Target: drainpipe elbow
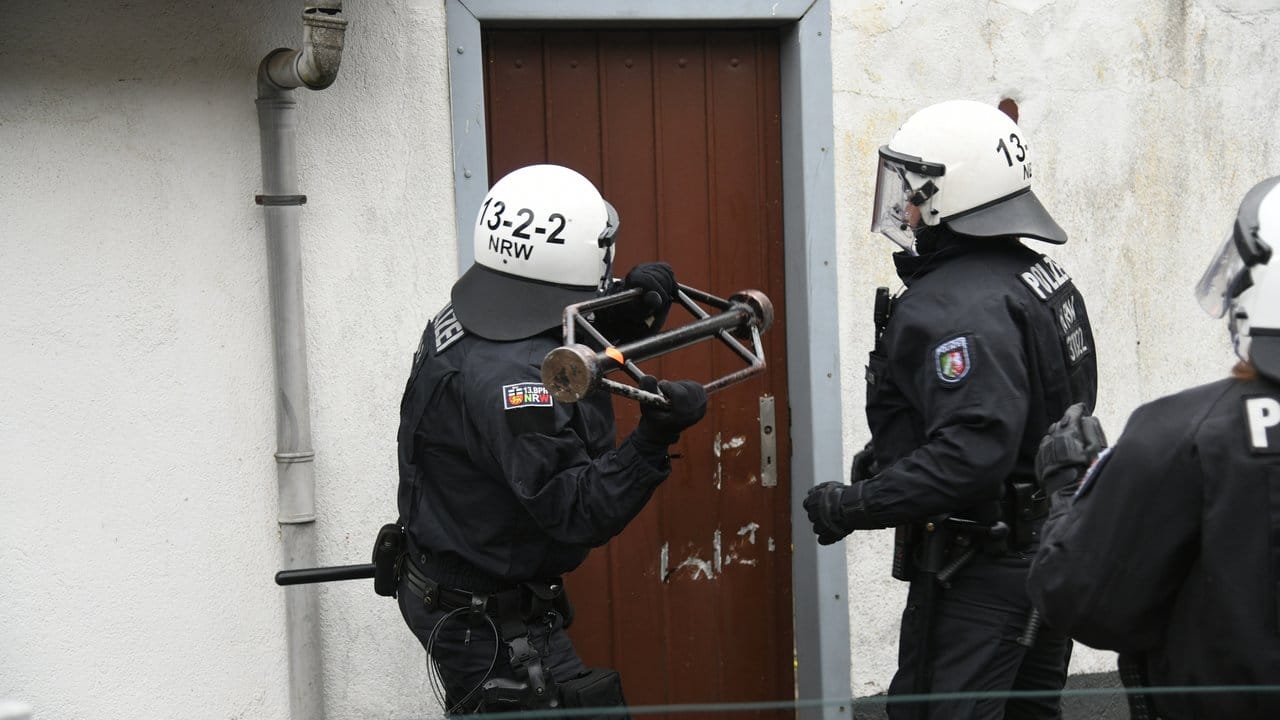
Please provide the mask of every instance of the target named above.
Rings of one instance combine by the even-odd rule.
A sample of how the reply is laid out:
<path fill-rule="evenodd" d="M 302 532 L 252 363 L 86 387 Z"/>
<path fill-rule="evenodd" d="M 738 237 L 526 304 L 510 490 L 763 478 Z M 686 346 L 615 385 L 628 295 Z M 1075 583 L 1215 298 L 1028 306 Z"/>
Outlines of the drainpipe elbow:
<path fill-rule="evenodd" d="M 304 36 L 302 50 L 282 48 L 271 52 L 261 63 L 258 75 L 259 96 L 263 97 L 302 86 L 312 90 L 323 90 L 336 81 L 342 57 L 347 20 L 341 16 L 341 2 L 331 2 L 326 5 L 319 3 L 308 5 L 303 14 Z"/>
<path fill-rule="evenodd" d="M 337 14 L 327 15 L 312 9 L 306 12 L 303 17 L 304 31 L 304 49 L 297 61 L 298 75 L 309 89 L 320 90 L 328 87 L 336 80 L 342 56 L 347 20 Z"/>

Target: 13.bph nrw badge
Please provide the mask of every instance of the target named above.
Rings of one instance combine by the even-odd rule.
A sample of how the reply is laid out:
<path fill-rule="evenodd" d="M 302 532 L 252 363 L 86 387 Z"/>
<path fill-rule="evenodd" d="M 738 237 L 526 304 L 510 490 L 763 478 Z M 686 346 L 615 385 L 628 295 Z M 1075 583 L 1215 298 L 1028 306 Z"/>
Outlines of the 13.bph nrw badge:
<path fill-rule="evenodd" d="M 519 383 L 502 386 L 505 411 L 526 407 L 551 407 L 553 403 L 552 397 L 544 385 L 540 383 Z"/>

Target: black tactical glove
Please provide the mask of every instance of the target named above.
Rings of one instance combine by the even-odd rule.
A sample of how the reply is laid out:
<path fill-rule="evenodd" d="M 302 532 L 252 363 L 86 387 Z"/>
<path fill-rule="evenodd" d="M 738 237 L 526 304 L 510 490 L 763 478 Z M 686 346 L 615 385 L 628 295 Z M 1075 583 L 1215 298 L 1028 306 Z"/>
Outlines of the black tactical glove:
<path fill-rule="evenodd" d="M 660 330 L 665 321 L 678 290 L 674 272 L 671 266 L 664 262 L 652 262 L 637 265 L 624 277 L 623 290 L 638 288 L 645 291 L 636 309 L 637 317 L 651 333 Z"/>
<path fill-rule="evenodd" d="M 857 484 L 878 474 L 879 468 L 875 460 L 872 444 L 869 440 L 862 450 L 855 454 L 851 466 L 850 480 L 851 484 Z"/>
<path fill-rule="evenodd" d="M 833 481 L 829 481 L 819 484 L 810 489 L 803 504 L 820 545 L 833 544 L 859 528 L 858 517 L 865 514 L 862 510 L 861 485 L 849 485 Z"/>
<path fill-rule="evenodd" d="M 615 342 L 629 342 L 649 336 L 659 331 L 666 319 L 678 289 L 673 270 L 667 263 L 655 262 L 636 265 L 622 281 L 614 281 L 610 286 L 607 295 L 636 288 L 644 291 L 637 300 L 597 311 L 595 325 L 604 336 Z"/>
<path fill-rule="evenodd" d="M 643 440 L 655 445 L 668 446 L 678 441 L 680 432 L 701 420 L 707 410 L 707 395 L 702 385 L 692 380 L 670 381 L 658 381 L 651 376 L 646 376 L 640 383 L 641 388 L 650 392 L 661 392 L 669 401 L 669 407 L 645 404 L 641 406 L 641 416 L 636 432 Z"/>
<path fill-rule="evenodd" d="M 1035 462 L 1036 475 L 1041 487 L 1050 495 L 1065 489 L 1073 489 L 1079 482 L 1083 473 L 1107 444 L 1101 425 L 1095 417 L 1087 415 L 1083 403 L 1077 403 L 1070 406 L 1059 421 L 1049 426 L 1047 433 L 1040 443 Z"/>

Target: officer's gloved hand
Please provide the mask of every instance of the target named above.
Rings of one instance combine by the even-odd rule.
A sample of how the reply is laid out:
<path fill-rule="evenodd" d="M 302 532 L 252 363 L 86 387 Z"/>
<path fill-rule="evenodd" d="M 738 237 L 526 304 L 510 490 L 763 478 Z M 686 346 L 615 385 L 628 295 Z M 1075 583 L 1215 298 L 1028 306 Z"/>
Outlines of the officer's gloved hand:
<path fill-rule="evenodd" d="M 665 380 L 659 381 L 651 376 L 646 376 L 640 383 L 640 388 L 650 392 L 661 392 L 670 402 L 668 407 L 645 404 L 641 406 L 641 416 L 636 432 L 644 440 L 655 445 L 668 446 L 678 441 L 680 432 L 698 422 L 705 414 L 707 406 L 707 395 L 702 385 L 692 380 L 670 381 Z"/>
<path fill-rule="evenodd" d="M 595 326 L 606 338 L 619 343 L 632 341 L 646 337 L 659 331 L 665 321 L 678 290 L 678 286 L 671 266 L 661 261 L 636 265 L 622 281 L 613 281 L 607 291 L 607 295 L 632 289 L 639 289 L 643 291 L 639 298 L 625 304 L 601 309 L 596 313 Z"/>
<path fill-rule="evenodd" d="M 819 484 L 810 489 L 803 504 L 820 545 L 829 545 L 838 541 L 857 529 L 854 515 L 857 508 L 861 506 L 860 486 L 828 481 Z"/>
<path fill-rule="evenodd" d="M 1107 444 L 1100 422 L 1094 417 L 1087 414 L 1082 403 L 1077 403 L 1070 406 L 1059 421 L 1049 426 L 1047 433 L 1040 443 L 1035 462 L 1036 474 L 1041 487 L 1050 495 L 1065 489 L 1074 489 L 1084 472 Z"/>
<path fill-rule="evenodd" d="M 637 265 L 628 272 L 623 281 L 623 290 L 637 289 L 645 290 L 635 310 L 637 318 L 650 332 L 658 332 L 665 322 L 673 301 L 678 291 L 678 287 L 672 267 L 664 262 L 652 262 Z"/>
<path fill-rule="evenodd" d="M 872 444 L 869 440 L 862 450 L 855 454 L 851 465 L 850 484 L 857 484 L 878 474 L 879 468 L 875 460 Z"/>

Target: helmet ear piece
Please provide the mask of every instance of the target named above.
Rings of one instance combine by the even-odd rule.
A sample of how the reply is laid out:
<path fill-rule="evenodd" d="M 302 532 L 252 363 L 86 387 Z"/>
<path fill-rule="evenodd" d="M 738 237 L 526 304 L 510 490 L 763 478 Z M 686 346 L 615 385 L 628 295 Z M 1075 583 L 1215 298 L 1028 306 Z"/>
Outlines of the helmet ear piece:
<path fill-rule="evenodd" d="M 932 180 L 928 180 L 910 196 L 909 202 L 919 207 L 923 207 L 938 191 L 938 187 Z M 939 212 L 935 210 L 931 212 Z"/>

